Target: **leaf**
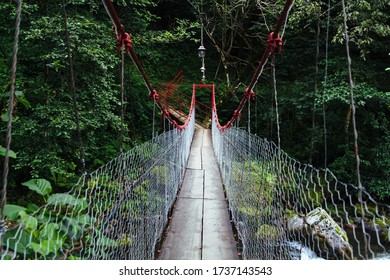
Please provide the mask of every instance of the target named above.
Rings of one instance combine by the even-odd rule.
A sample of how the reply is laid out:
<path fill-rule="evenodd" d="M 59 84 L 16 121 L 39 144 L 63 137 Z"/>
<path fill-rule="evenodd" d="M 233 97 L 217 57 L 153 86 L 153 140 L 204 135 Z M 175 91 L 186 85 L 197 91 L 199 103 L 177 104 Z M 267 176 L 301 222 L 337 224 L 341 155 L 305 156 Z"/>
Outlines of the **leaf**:
<path fill-rule="evenodd" d="M 29 188 L 29 189 L 34 191 L 43 196 L 44 196 L 52 192 L 52 188 L 50 182 L 44 179 L 32 179 L 27 182 L 21 184 Z"/>
<path fill-rule="evenodd" d="M 15 91 L 15 94 L 17 101 L 21 103 L 24 107 L 29 108 L 31 107 L 31 105 L 27 99 L 25 97 L 23 92 L 21 91 Z"/>
<path fill-rule="evenodd" d="M 62 222 L 60 227 L 61 231 L 65 232 L 68 237 L 72 239 L 77 239 L 81 238 L 81 237 L 83 230 L 78 221 L 74 219 L 65 217 Z"/>
<path fill-rule="evenodd" d="M 96 219 L 95 218 L 90 216 L 86 214 L 84 215 L 79 215 L 77 218 L 79 223 L 85 226 L 86 225 L 90 225 L 96 222 Z"/>
<path fill-rule="evenodd" d="M 1 118 L 3 122 L 8 122 L 9 119 L 8 114 L 9 113 L 5 112 L 1 115 Z"/>
<path fill-rule="evenodd" d="M 57 239 L 58 236 L 59 224 L 55 223 L 49 223 L 45 225 L 40 232 L 40 238 L 42 239 L 46 238 L 50 240 L 53 239 Z"/>
<path fill-rule="evenodd" d="M 11 221 L 15 221 L 18 219 L 19 215 L 20 212 L 26 210 L 26 208 L 18 205 L 8 204 L 6 204 L 4 208 L 4 215 Z"/>
<path fill-rule="evenodd" d="M 23 224 L 25 228 L 31 230 L 29 231 L 33 231 L 37 228 L 38 224 L 38 220 L 34 217 L 30 215 L 29 215 L 24 211 L 20 211 L 19 214 L 21 218 L 19 221 L 19 223 L 23 223 Z"/>
<path fill-rule="evenodd" d="M 49 197 L 48 200 L 47 204 L 50 205 L 58 205 L 65 206 L 67 205 L 72 206 L 77 210 L 81 211 L 87 208 L 88 207 L 87 203 L 85 199 L 82 199 L 76 198 L 69 194 L 63 194 L 59 193 L 61 194 L 54 194 Z"/>
<path fill-rule="evenodd" d="M 59 224 L 55 223 L 48 223 L 40 230 L 39 234 L 39 238 L 40 242 L 38 243 L 33 242 L 30 244 L 30 248 L 34 250 L 34 252 L 38 253 L 44 256 L 45 256 L 51 253 L 55 253 L 62 247 L 66 237 L 64 236 L 60 236 L 59 233 L 59 228 L 60 228 Z"/>
<path fill-rule="evenodd" d="M 28 247 L 30 243 L 31 237 L 28 233 L 22 230 L 21 232 L 18 228 L 17 228 L 10 231 L 8 231 L 4 234 L 3 239 L 3 246 L 6 246 L 11 250 L 15 252 L 23 254 L 26 252 L 28 253 Z"/>
<path fill-rule="evenodd" d="M 6 148 L 2 146 L 0 146 L 0 155 L 5 156 L 6 154 Z M 15 158 L 17 157 L 15 152 L 11 150 L 9 150 L 9 157 L 17 159 Z"/>
<path fill-rule="evenodd" d="M 113 239 L 111 239 L 103 235 L 96 237 L 96 245 L 100 247 L 116 247 L 118 245 L 118 241 Z"/>
<path fill-rule="evenodd" d="M 63 244 L 63 240 L 61 239 L 57 239 L 55 240 L 43 240 L 40 244 L 33 242 L 29 245 L 30 248 L 34 250 L 34 252 L 41 254 L 41 255 L 45 256 L 51 253 L 55 253 L 61 248 Z"/>
<path fill-rule="evenodd" d="M 27 206 L 27 210 L 31 213 L 32 213 L 38 210 L 39 208 L 38 206 L 32 203 L 29 203 Z"/>

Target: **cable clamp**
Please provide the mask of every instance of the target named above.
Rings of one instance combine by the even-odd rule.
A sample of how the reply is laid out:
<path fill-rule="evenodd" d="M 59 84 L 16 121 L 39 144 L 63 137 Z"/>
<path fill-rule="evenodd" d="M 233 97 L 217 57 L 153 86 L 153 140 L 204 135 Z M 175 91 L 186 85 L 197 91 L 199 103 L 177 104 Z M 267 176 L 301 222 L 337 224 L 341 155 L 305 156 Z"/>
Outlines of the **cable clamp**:
<path fill-rule="evenodd" d="M 121 52 L 122 48 L 124 48 L 126 52 L 129 52 L 131 50 L 132 46 L 132 42 L 129 34 L 125 32 L 124 31 L 124 27 L 122 24 L 120 30 L 117 30 L 117 40 L 116 42 L 118 54 Z M 113 32 L 115 32 L 115 28 L 113 25 Z"/>
<path fill-rule="evenodd" d="M 283 44 L 282 40 L 279 34 L 278 34 L 275 36 L 274 32 L 271 32 L 269 35 L 267 42 L 267 47 L 271 52 L 273 55 L 276 51 L 276 53 L 281 53 Z"/>
<path fill-rule="evenodd" d="M 250 90 L 249 92 L 249 88 L 246 88 L 244 92 L 244 96 L 246 100 L 250 101 L 250 100 L 254 101 L 255 99 L 255 94 L 253 90 Z"/>
<path fill-rule="evenodd" d="M 152 90 L 154 91 L 150 92 L 149 97 L 151 102 L 156 101 L 157 103 L 159 96 L 159 95 L 156 90 Z"/>

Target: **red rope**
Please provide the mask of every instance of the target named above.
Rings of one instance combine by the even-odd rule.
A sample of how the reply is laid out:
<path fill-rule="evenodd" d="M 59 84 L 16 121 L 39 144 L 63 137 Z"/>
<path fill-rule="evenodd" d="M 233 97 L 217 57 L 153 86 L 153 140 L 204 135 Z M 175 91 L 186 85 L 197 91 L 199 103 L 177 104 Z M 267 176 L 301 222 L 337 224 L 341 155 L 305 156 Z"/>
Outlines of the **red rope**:
<path fill-rule="evenodd" d="M 253 91 L 254 88 L 270 55 L 276 53 L 274 52 L 281 53 L 283 43 L 279 33 L 284 22 L 286 21 L 288 13 L 294 1 L 292 0 L 286 0 L 284 8 L 279 18 L 274 31 L 269 34 L 267 42 L 267 46 L 263 53 L 258 66 L 254 74 L 248 87 L 245 89 L 243 97 L 240 102 L 232 117 L 225 126 L 220 126 L 219 121 L 218 124 L 219 128 L 223 130 L 231 126 L 235 120 L 241 116 L 241 112 L 246 102 L 254 99 L 255 95 Z M 215 100 L 213 102 L 213 109 L 216 115 Z"/>
<path fill-rule="evenodd" d="M 150 94 L 153 94 L 153 88 L 135 52 L 131 42 L 130 37 L 125 31 L 124 25 L 122 25 L 117 13 L 111 1 L 112 0 L 102 0 L 108 14 L 113 22 L 116 35 L 117 35 L 117 46 L 120 50 L 120 48 L 125 47 L 127 53 L 129 54 L 136 65 L 144 80 L 148 89 Z"/>
<path fill-rule="evenodd" d="M 172 117 L 169 112 L 159 100 L 157 91 L 153 87 L 150 82 L 148 77 L 145 72 L 140 61 L 137 56 L 134 50 L 132 42 L 129 34 L 125 32 L 125 29 L 119 18 L 115 8 L 113 5 L 111 0 L 102 0 L 108 14 L 114 24 L 113 29 L 117 37 L 116 44 L 117 44 L 118 54 L 124 48 L 125 50 L 130 56 L 140 72 L 149 91 L 149 96 L 150 100 L 156 102 L 161 109 L 163 114 L 172 124 L 172 125 L 181 130 L 185 129 L 189 122 L 192 111 L 195 107 L 195 97 L 193 94 L 190 111 L 186 121 L 184 125 L 179 125 Z M 178 79 L 178 76 L 174 77 Z"/>

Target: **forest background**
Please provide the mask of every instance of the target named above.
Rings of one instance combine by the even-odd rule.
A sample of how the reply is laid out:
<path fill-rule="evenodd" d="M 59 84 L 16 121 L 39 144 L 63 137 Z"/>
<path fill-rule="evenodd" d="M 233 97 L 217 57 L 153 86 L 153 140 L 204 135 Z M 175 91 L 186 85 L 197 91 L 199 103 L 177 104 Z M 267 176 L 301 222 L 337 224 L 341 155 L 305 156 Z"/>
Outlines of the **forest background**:
<path fill-rule="evenodd" d="M 30 0 L 23 4 L 12 140 L 8 195 L 8 202 L 25 206 L 31 202 L 42 204 L 42 197 L 22 185 L 31 180 L 43 179 L 50 183 L 55 192 L 65 192 L 75 184 L 82 172 L 93 170 L 119 155 L 122 146 L 125 151 L 151 138 L 154 124 L 161 123 L 157 114 L 153 123 L 153 105 L 143 81 L 129 57 L 125 60 L 125 103 L 121 104 L 120 83 L 120 62 L 110 21 L 102 4 L 97 0 L 76 0 L 60 1 Z M 153 85 L 166 84 L 182 69 L 186 75 L 179 89 L 190 95 L 193 83 L 201 83 L 201 62 L 195 53 L 200 44 L 200 22 L 204 24 L 204 44 L 207 50 L 206 61 L 206 83 L 215 83 L 221 119 L 226 121 L 230 118 L 255 70 L 268 38 L 284 5 L 284 1 L 236 0 L 119 0 L 114 2 L 126 30 L 131 36 L 135 49 Z M 329 167 L 341 181 L 356 184 L 356 177 L 347 60 L 344 42 L 341 2 L 337 0 L 296 0 L 283 36 L 284 44 L 282 53 L 276 56 L 276 70 L 281 146 L 291 157 L 319 168 Z M 390 198 L 390 3 L 386 0 L 347 0 L 347 10 L 357 115 L 362 181 L 363 185 L 377 200 L 385 201 Z M 250 117 L 250 132 L 277 142 L 277 127 L 271 67 L 268 63 L 255 89 L 256 97 L 250 107 L 250 114 L 244 110 L 242 124 L 246 129 Z M 5 155 L 5 137 L 10 81 L 11 59 L 17 1 L 6 0 L 0 2 L 0 29 L 1 141 L 0 154 Z M 199 99 L 206 104 L 211 104 L 210 96 L 200 94 Z M 74 69 L 75 90 L 72 89 L 70 70 L 71 63 Z"/>

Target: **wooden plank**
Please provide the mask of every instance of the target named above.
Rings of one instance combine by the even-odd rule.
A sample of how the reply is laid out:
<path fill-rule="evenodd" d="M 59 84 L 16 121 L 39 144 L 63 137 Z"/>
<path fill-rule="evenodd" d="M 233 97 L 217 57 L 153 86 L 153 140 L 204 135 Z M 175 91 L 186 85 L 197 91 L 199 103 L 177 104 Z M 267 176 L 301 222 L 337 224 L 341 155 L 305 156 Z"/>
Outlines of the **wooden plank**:
<path fill-rule="evenodd" d="M 190 156 L 181 189 L 176 203 L 171 221 L 166 233 L 166 237 L 163 243 L 159 259 L 172 260 L 172 259 L 183 260 L 209 259 L 232 260 L 238 259 L 237 251 L 229 216 L 218 166 L 216 162 L 211 142 L 211 134 L 210 130 L 201 130 L 197 129 L 192 143 Z"/>
<path fill-rule="evenodd" d="M 204 193 L 204 199 L 222 200 L 225 201 L 225 197 L 223 189 L 222 183 L 219 172 L 217 173 L 213 171 L 205 170 Z"/>
<path fill-rule="evenodd" d="M 204 201 L 203 233 L 202 259 L 207 260 L 235 260 L 239 259 L 238 256 L 231 223 L 229 217 L 225 200 L 205 200 Z"/>
<path fill-rule="evenodd" d="M 203 134 L 203 146 L 210 147 L 212 147 L 212 140 L 211 129 L 205 129 Z"/>
<path fill-rule="evenodd" d="M 219 174 L 219 170 L 214 153 L 214 151 L 212 147 L 208 146 L 203 146 L 202 149 L 202 164 L 203 164 L 202 168 L 205 170 L 212 171 L 218 174 Z"/>
<path fill-rule="evenodd" d="M 201 148 L 203 145 L 203 141 L 204 129 L 196 129 L 195 132 L 191 146 L 191 151 L 192 149 Z"/>
<path fill-rule="evenodd" d="M 196 169 L 201 170 L 202 168 L 202 156 L 201 149 L 200 147 L 198 148 L 191 148 L 191 149 L 187 165 L 188 170 L 189 169 Z"/>
<path fill-rule="evenodd" d="M 202 155 L 201 153 L 203 141 L 203 133 L 204 129 L 198 130 L 200 129 L 196 129 L 192 143 L 189 157 L 187 165 L 187 168 L 192 169 L 202 169 Z"/>
<path fill-rule="evenodd" d="M 187 169 L 186 171 L 181 190 L 179 194 L 179 199 L 180 197 L 187 198 L 192 198 L 203 199 L 204 193 L 203 194 L 204 178 L 204 170 L 199 170 Z"/>
<path fill-rule="evenodd" d="M 201 252 L 202 242 L 201 238 L 202 228 L 202 221 L 203 203 L 201 199 L 180 198 L 175 206 L 175 210 L 170 224 L 167 230 L 167 235 L 164 241 L 163 247 L 159 256 L 159 259 L 164 260 L 201 260 Z"/>

